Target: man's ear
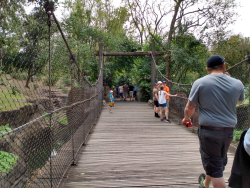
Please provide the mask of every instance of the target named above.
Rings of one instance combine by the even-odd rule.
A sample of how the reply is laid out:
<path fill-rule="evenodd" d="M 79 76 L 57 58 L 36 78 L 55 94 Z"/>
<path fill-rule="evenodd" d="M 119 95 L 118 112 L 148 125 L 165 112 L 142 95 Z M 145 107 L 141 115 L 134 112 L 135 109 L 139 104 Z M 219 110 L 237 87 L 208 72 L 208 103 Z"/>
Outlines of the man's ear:
<path fill-rule="evenodd" d="M 206 70 L 209 74 L 210 73 L 207 67 L 206 66 Z"/>
<path fill-rule="evenodd" d="M 223 72 L 225 72 L 226 68 L 226 64 L 224 62 L 222 69 L 223 67 Z"/>

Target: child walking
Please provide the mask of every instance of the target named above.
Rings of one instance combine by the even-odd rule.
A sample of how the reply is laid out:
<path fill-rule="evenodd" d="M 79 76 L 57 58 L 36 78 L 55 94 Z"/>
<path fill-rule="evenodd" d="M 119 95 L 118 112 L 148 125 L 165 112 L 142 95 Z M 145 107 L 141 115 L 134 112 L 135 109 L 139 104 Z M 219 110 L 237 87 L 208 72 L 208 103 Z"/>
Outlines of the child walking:
<path fill-rule="evenodd" d="M 110 113 L 114 113 L 112 111 L 112 107 L 114 107 L 114 101 L 113 90 L 110 90 L 110 94 L 109 107 L 110 107 L 109 110 Z"/>

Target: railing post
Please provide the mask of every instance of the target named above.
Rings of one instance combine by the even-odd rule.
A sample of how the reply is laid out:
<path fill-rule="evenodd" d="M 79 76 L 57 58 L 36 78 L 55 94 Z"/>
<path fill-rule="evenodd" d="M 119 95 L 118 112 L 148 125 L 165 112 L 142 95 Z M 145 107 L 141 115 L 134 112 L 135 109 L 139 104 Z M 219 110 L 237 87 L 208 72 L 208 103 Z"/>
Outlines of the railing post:
<path fill-rule="evenodd" d="M 102 38 L 99 38 L 99 69 L 101 76 L 99 82 L 100 88 L 97 89 L 103 89 L 103 63 L 104 61 L 103 48 Z M 102 98 L 101 103 L 103 99 L 103 91 L 101 94 L 101 100 Z M 98 91 L 99 93 L 99 90 Z"/>
<path fill-rule="evenodd" d="M 70 63 L 71 75 L 71 100 L 70 98 L 71 102 L 70 104 L 73 104 L 74 103 L 73 98 L 73 62 L 76 58 L 76 54 L 72 54 L 72 57 L 71 55 L 70 53 L 69 58 Z M 71 132 L 72 148 L 72 159 L 73 161 L 71 165 L 73 166 L 77 164 L 75 164 L 75 159 L 74 144 L 74 125 L 70 125 L 71 127 Z M 70 110 L 71 112 L 70 116 L 74 115 L 73 114 L 73 105 Z M 71 116 L 71 121 L 69 122 L 74 122 L 73 118 Z"/>
<path fill-rule="evenodd" d="M 150 97 L 151 101 L 153 98 L 153 94 L 152 94 L 155 82 L 155 63 L 153 57 L 155 57 L 155 42 L 153 39 L 151 42 L 151 50 L 153 58 L 152 56 L 151 59 L 151 84 Z"/>

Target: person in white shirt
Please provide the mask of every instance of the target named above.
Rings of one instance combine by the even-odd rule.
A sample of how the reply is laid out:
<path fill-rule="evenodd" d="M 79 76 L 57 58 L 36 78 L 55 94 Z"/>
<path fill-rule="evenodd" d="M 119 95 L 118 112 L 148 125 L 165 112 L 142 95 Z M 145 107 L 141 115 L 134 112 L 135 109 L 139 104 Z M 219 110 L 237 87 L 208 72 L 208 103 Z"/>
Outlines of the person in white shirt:
<path fill-rule="evenodd" d="M 120 100 L 123 100 L 123 85 L 121 84 L 118 89 L 119 91 L 120 96 Z"/>
<path fill-rule="evenodd" d="M 160 86 L 160 91 L 158 93 L 158 100 L 160 111 L 160 118 L 163 123 L 162 112 L 164 107 L 165 112 L 165 116 L 167 117 L 167 113 L 166 115 L 167 110 L 166 95 L 170 96 L 175 97 L 178 95 L 176 94 L 177 95 L 172 95 L 168 93 L 165 91 L 163 86 Z M 167 119 L 164 121 L 169 123 L 171 122 Z"/>

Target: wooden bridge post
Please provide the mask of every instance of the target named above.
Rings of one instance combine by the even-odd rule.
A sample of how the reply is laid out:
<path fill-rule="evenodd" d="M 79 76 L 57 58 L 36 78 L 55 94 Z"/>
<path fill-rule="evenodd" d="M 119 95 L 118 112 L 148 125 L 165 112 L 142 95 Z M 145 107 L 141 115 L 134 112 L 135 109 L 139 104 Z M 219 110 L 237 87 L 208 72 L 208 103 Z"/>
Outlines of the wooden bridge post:
<path fill-rule="evenodd" d="M 153 58 L 151 56 L 151 84 L 150 97 L 151 101 L 153 99 L 153 95 L 152 92 L 154 87 L 155 81 L 155 63 Z M 151 51 L 154 58 L 155 58 L 155 42 L 156 41 L 152 40 L 151 45 Z"/>
<path fill-rule="evenodd" d="M 103 89 L 103 64 L 104 60 L 103 51 L 103 47 L 102 38 L 99 38 L 99 70 L 101 71 L 100 74 L 101 74 L 100 83 L 99 83 L 101 88 L 97 88 L 99 89 Z M 103 91 L 101 96 L 103 97 Z"/>

